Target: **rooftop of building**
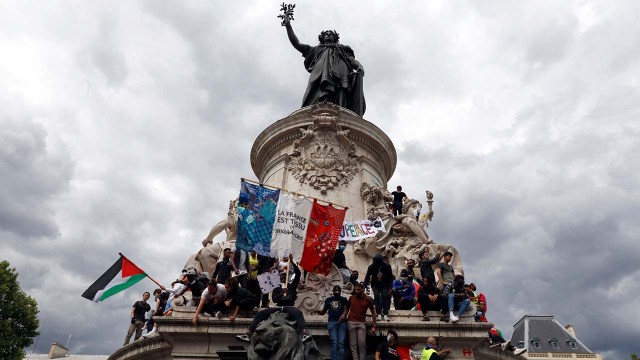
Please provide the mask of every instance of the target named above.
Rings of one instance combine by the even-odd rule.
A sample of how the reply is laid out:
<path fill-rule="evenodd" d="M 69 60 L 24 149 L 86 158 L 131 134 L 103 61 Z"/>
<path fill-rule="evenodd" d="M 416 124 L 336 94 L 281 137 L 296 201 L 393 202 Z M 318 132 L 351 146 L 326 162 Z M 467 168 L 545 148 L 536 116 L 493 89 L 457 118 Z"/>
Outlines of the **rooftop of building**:
<path fill-rule="evenodd" d="M 564 353 L 589 354 L 593 352 L 577 338 L 571 325 L 563 326 L 551 315 L 525 315 L 514 325 L 514 329 L 511 342 L 514 346 L 526 348 L 529 353 Z"/>

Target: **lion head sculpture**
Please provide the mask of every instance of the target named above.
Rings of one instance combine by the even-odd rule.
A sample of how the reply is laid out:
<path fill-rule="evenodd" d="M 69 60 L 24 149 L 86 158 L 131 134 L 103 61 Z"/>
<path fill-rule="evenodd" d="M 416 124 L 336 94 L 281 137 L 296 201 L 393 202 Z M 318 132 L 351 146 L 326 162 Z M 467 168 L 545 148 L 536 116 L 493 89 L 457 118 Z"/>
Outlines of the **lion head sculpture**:
<path fill-rule="evenodd" d="M 247 349 L 247 355 L 249 360 L 294 360 L 315 359 L 319 360 L 323 359 L 314 341 L 312 340 L 302 344 L 302 333 L 295 319 L 287 313 L 279 312 L 274 312 L 270 317 L 259 324 L 252 335 L 250 344 Z"/>

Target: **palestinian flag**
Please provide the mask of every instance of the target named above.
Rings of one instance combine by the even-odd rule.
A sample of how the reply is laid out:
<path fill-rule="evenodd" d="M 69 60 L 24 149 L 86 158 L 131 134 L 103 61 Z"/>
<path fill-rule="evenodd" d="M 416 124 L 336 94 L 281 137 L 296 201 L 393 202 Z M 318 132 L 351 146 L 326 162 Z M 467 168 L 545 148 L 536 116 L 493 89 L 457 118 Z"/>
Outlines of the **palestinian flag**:
<path fill-rule="evenodd" d="M 134 285 L 147 276 L 145 272 L 121 254 L 120 258 L 97 280 L 80 296 L 93 301 L 100 302 Z"/>

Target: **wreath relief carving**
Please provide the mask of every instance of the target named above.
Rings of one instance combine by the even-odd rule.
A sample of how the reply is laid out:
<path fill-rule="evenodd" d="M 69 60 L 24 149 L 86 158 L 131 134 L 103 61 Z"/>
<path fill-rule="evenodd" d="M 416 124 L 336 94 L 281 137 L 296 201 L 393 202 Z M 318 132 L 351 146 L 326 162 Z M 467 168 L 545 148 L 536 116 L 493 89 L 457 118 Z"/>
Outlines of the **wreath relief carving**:
<path fill-rule="evenodd" d="M 339 107 L 331 104 L 317 104 L 313 110 L 313 124 L 306 128 L 300 128 L 302 136 L 294 142 L 294 148 L 290 156 L 289 170 L 296 180 L 309 185 L 325 194 L 339 185 L 346 185 L 352 180 L 358 169 L 357 157 L 354 143 L 347 138 L 350 130 L 346 130 L 337 124 Z"/>

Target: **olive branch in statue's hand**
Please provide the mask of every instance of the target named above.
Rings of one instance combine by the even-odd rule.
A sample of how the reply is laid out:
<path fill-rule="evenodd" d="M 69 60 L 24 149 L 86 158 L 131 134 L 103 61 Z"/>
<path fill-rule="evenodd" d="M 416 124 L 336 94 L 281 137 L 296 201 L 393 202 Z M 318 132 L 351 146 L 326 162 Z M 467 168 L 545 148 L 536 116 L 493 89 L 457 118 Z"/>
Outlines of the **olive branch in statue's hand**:
<path fill-rule="evenodd" d="M 283 1 L 280 11 L 284 13 L 277 16 L 277 17 L 281 19 L 282 19 L 281 26 L 285 26 L 289 24 L 291 20 L 294 20 L 293 16 L 295 7 L 297 5 L 293 4 L 285 4 Z"/>

